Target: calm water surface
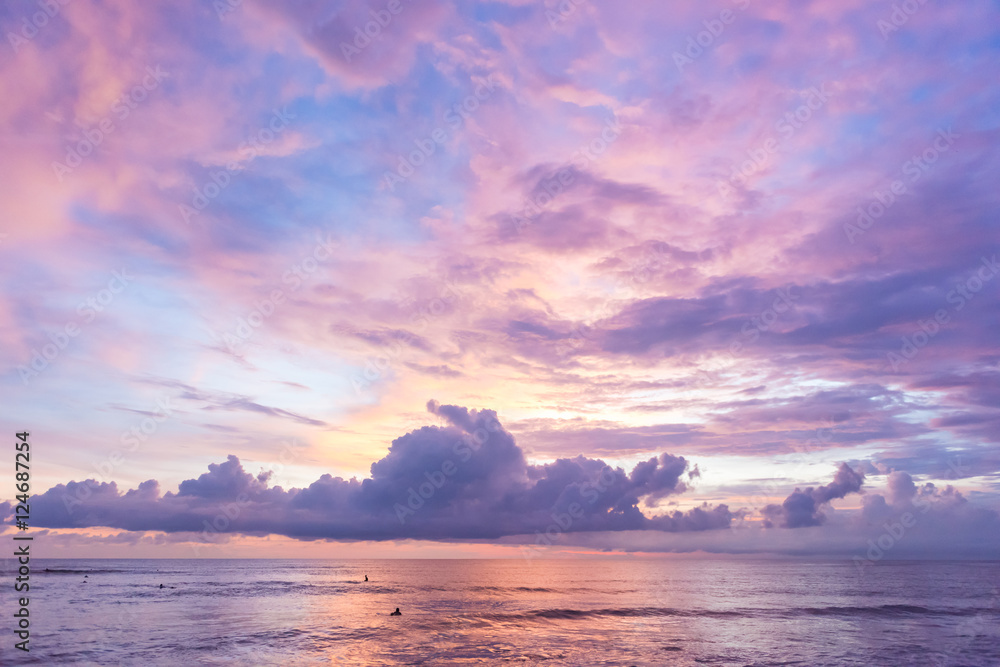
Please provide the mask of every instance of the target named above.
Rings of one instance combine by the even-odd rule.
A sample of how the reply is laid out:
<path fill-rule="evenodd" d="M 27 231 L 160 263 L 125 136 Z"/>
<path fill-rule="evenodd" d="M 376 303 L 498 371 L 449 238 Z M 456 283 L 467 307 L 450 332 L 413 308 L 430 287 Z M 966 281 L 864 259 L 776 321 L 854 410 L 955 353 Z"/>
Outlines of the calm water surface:
<path fill-rule="evenodd" d="M 386 560 L 371 561 L 245 560 L 35 560 L 31 564 L 31 655 L 13 650 L 11 594 L 5 594 L 1 664 L 78 665 L 468 665 L 501 663 L 555 665 L 803 665 L 1000 665 L 1000 563 L 882 562 L 861 577 L 850 562 L 739 560 Z M 398 606 L 404 616 L 388 616 Z"/>

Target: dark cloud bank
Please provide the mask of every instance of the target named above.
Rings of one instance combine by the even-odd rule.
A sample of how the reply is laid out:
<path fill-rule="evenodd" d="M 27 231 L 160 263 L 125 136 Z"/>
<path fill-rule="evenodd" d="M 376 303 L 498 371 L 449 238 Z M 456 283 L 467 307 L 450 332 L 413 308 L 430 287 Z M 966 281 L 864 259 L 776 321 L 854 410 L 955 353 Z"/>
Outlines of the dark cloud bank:
<path fill-rule="evenodd" d="M 161 494 L 158 481 L 150 480 L 122 494 L 115 484 L 89 480 L 58 485 L 32 500 L 33 525 L 56 528 L 103 526 L 131 530 L 237 532 L 247 534 L 280 534 L 302 539 L 488 539 L 545 531 L 557 522 L 560 532 L 646 530 L 674 532 L 727 528 L 738 515 L 725 505 L 709 506 L 647 517 L 638 507 L 641 498 L 651 503 L 686 490 L 685 480 L 698 475 L 683 457 L 663 454 L 638 464 L 629 472 L 583 456 L 560 459 L 545 465 L 528 465 L 523 453 L 492 410 L 470 410 L 431 401 L 427 409 L 448 422 L 447 427 L 425 426 L 394 440 L 386 456 L 372 465 L 370 479 L 345 479 L 324 475 L 305 489 L 268 487 L 270 473 L 249 474 L 234 455 L 225 462 L 210 465 L 208 473 L 181 483 L 177 492 Z"/>
<path fill-rule="evenodd" d="M 653 515 L 638 508 L 687 491 L 687 483 L 699 473 L 684 458 L 665 453 L 637 464 L 630 472 L 587 457 L 563 458 L 542 466 L 527 464 L 523 452 L 492 410 L 474 410 L 430 401 L 427 409 L 447 422 L 446 426 L 424 426 L 393 441 L 386 456 L 371 466 L 371 478 L 346 480 L 325 475 L 304 489 L 269 486 L 270 472 L 251 475 L 234 455 L 197 478 L 181 482 L 177 492 L 161 493 L 158 481 L 149 480 L 122 494 L 115 484 L 89 480 L 58 485 L 31 499 L 33 525 L 52 528 L 107 527 L 135 531 L 191 532 L 204 534 L 235 533 L 254 535 L 277 534 L 302 539 L 375 540 L 411 539 L 472 540 L 555 532 L 569 540 L 569 534 L 616 532 L 624 536 L 661 533 L 696 534 L 748 532 L 732 531 L 749 512 L 722 504 Z M 887 495 L 863 495 L 864 509 L 851 532 L 858 535 L 879 529 L 879 522 L 920 499 L 922 515 L 933 509 L 924 525 L 944 528 L 967 524 L 971 534 L 997 533 L 1000 523 L 992 510 L 972 508 L 951 486 L 942 491 L 928 485 L 918 488 L 905 473 L 893 473 Z M 781 505 L 769 505 L 760 512 L 778 551 L 783 529 L 826 529 L 828 502 L 860 491 L 866 475 L 844 463 L 828 485 L 794 490 Z M 10 517 L 10 503 L 3 503 L 0 514 Z M 842 524 L 832 527 L 844 537 Z"/>

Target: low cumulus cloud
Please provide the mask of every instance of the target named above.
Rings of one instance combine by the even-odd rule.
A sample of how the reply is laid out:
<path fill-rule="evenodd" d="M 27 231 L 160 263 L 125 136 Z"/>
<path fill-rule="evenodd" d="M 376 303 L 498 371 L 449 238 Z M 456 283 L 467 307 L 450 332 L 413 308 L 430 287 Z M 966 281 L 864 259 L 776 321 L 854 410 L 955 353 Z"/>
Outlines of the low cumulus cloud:
<path fill-rule="evenodd" d="M 822 525 L 826 517 L 821 508 L 831 501 L 860 491 L 865 478 L 864 473 L 859 469 L 854 471 L 847 463 L 842 463 L 838 469 L 832 482 L 826 485 L 817 487 L 809 487 L 803 490 L 797 488 L 779 505 L 767 505 L 761 512 L 764 517 L 764 527 L 802 528 Z"/>
<path fill-rule="evenodd" d="M 668 496 L 683 493 L 697 472 L 684 458 L 664 453 L 637 464 L 630 472 L 581 455 L 532 466 L 493 410 L 474 410 L 430 401 L 427 409 L 447 423 L 443 426 L 424 426 L 393 440 L 385 457 L 372 464 L 370 478 L 346 480 L 326 474 L 304 489 L 269 486 L 270 473 L 250 474 L 232 454 L 197 478 L 183 481 L 176 492 L 161 493 L 159 482 L 151 479 L 122 494 L 116 484 L 91 480 L 58 485 L 32 499 L 34 525 L 53 528 L 107 527 L 143 531 L 279 534 L 302 539 L 382 540 L 401 539 L 491 539 L 548 530 L 555 520 L 564 532 L 647 530 L 678 532 L 727 528 L 738 515 L 725 505 L 707 506 L 650 517 L 639 508 L 640 501 L 652 504 Z"/>
<path fill-rule="evenodd" d="M 902 471 L 893 471 L 888 475 L 886 488 L 883 493 L 870 493 L 863 496 L 861 520 L 872 525 L 880 525 L 907 512 L 926 524 L 947 525 L 952 528 L 962 527 L 995 533 L 1000 524 L 997 511 L 986 507 L 974 505 L 957 489 L 950 484 L 942 488 L 931 482 L 917 483 L 910 474 Z"/>

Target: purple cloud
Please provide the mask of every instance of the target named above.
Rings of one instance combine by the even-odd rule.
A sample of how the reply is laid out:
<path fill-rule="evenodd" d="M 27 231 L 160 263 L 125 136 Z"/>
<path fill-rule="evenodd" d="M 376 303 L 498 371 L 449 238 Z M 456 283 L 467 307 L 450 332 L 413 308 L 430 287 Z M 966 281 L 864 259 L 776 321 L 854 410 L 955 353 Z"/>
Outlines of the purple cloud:
<path fill-rule="evenodd" d="M 638 507 L 642 501 L 653 502 L 688 490 L 684 479 L 698 476 L 685 458 L 664 453 L 637 464 L 630 472 L 587 457 L 563 458 L 541 466 L 528 464 L 520 447 L 491 410 L 475 410 L 429 401 L 428 410 L 448 422 L 446 426 L 424 426 L 393 440 L 385 457 L 372 464 L 370 478 L 346 480 L 326 474 L 305 488 L 268 487 L 270 473 L 250 474 L 233 454 L 224 462 L 210 465 L 207 473 L 181 483 L 177 492 L 160 493 L 158 481 L 149 480 L 122 494 L 116 484 L 90 480 L 57 485 L 32 500 L 34 525 L 57 528 L 104 526 L 132 530 L 232 532 L 246 534 L 279 534 L 304 539 L 488 539 L 547 530 L 556 518 L 569 517 L 565 532 L 648 530 L 679 532 L 727 528 L 738 515 L 724 505 L 699 507 L 650 517 Z"/>
<path fill-rule="evenodd" d="M 850 493 L 855 493 L 861 490 L 865 475 L 861 470 L 852 470 L 848 464 L 842 463 L 838 469 L 832 482 L 824 486 L 807 488 L 803 491 L 797 488 L 784 501 L 781 505 L 768 505 L 760 511 L 765 518 L 765 527 L 771 527 L 775 525 L 786 528 L 800 528 L 820 525 L 827 519 L 821 511 L 822 506 L 835 499 L 843 498 Z"/>

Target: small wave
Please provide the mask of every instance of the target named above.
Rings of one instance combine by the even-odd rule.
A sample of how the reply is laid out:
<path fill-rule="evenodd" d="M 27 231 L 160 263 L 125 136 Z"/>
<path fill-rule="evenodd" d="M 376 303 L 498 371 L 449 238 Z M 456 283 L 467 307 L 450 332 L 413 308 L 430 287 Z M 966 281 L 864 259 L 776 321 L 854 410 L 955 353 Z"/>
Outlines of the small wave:
<path fill-rule="evenodd" d="M 492 586 L 472 586 L 468 590 L 479 592 L 532 592 L 553 593 L 557 591 L 555 589 L 540 587 L 530 587 L 522 586 L 514 587 Z"/>
<path fill-rule="evenodd" d="M 723 618 L 730 617 L 737 617 L 747 615 L 742 611 L 686 610 L 671 608 L 646 607 L 636 608 L 609 608 L 584 610 L 557 608 L 549 609 L 541 609 L 512 614 L 483 614 L 476 617 L 497 621 L 505 621 L 535 619 L 578 619 L 598 617 L 634 617 L 667 616 L 690 617 L 697 616 Z"/>
<path fill-rule="evenodd" d="M 807 607 L 788 610 L 786 613 L 790 615 L 804 614 L 819 616 L 897 616 L 920 615 L 957 616 L 973 615 L 982 611 L 977 609 L 931 609 L 923 606 L 899 604 L 891 604 L 878 606 Z"/>
<path fill-rule="evenodd" d="M 584 609 L 548 608 L 508 614 L 491 613 L 467 615 L 463 618 L 480 619 L 498 622 L 514 622 L 520 620 L 542 619 L 561 620 L 583 619 L 597 617 L 673 617 L 726 619 L 731 618 L 762 617 L 794 617 L 803 615 L 824 616 L 868 616 L 895 617 L 911 615 L 965 616 L 992 611 L 981 609 L 934 609 L 912 605 L 884 605 L 875 607 L 837 607 L 775 608 L 749 608 L 726 610 L 694 609 L 684 609 L 660 607 L 637 607 Z"/>
<path fill-rule="evenodd" d="M 41 572 L 49 574 L 85 574 L 108 573 L 123 573 L 130 572 L 130 570 L 112 569 L 79 569 L 57 568 L 44 568 Z"/>

